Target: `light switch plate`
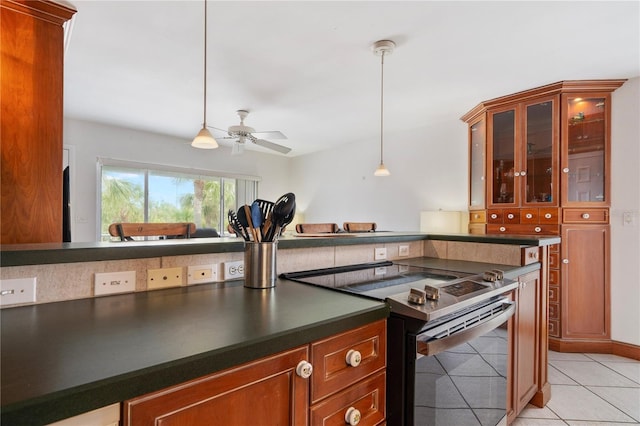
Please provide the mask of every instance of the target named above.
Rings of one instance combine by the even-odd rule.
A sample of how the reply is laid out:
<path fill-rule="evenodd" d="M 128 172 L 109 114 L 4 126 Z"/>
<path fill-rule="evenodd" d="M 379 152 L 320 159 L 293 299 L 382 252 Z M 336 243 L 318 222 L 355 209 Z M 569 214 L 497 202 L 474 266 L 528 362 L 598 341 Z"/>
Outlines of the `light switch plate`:
<path fill-rule="evenodd" d="M 136 271 L 119 271 L 121 272 L 98 273 L 95 274 L 94 287 L 94 295 L 97 296 L 129 292 L 134 292 L 136 283 Z"/>
<path fill-rule="evenodd" d="M 408 257 L 409 255 L 409 246 L 407 245 L 399 245 L 399 249 L 398 256 L 401 257 Z"/>
<path fill-rule="evenodd" d="M 0 280 L 0 306 L 12 305 L 17 304 L 35 303 L 36 299 L 36 277 L 30 278 L 8 279 Z"/>
<path fill-rule="evenodd" d="M 208 264 L 206 265 L 198 265 L 188 266 L 187 271 L 187 285 L 205 283 L 213 282 L 218 281 L 218 264 Z"/>
<path fill-rule="evenodd" d="M 183 267 L 175 267 L 173 268 L 149 269 L 147 272 L 147 289 L 150 290 L 170 287 L 181 286 L 182 284 Z"/>

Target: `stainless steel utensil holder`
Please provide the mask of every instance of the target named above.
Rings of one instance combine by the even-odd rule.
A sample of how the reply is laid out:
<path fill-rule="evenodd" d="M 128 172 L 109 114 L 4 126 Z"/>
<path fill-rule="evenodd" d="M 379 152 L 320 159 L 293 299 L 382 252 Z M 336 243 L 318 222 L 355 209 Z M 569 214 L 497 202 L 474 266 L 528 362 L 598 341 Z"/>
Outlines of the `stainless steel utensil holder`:
<path fill-rule="evenodd" d="M 277 279 L 276 264 L 277 241 L 273 242 L 245 242 L 244 251 L 244 286 L 250 288 L 264 289 L 274 287 Z"/>

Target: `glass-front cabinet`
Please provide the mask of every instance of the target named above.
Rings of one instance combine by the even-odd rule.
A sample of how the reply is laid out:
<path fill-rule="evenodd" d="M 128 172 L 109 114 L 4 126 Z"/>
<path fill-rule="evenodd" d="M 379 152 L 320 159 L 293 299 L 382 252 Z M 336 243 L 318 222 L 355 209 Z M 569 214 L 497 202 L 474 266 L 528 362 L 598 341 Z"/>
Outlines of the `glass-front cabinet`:
<path fill-rule="evenodd" d="M 570 94 L 563 95 L 563 137 L 562 150 L 563 206 L 602 206 L 609 205 L 608 171 L 609 144 L 608 139 L 608 132 L 610 95 L 606 94 L 591 94 L 587 97 Z"/>
<path fill-rule="evenodd" d="M 485 188 L 486 184 L 485 180 L 486 172 L 486 159 L 485 155 L 486 149 L 486 131 L 485 118 L 483 117 L 469 126 L 469 136 L 470 146 L 469 153 L 470 177 L 469 200 L 469 206 L 470 210 L 485 209 Z"/>
<path fill-rule="evenodd" d="M 534 206 L 541 207 L 558 206 L 558 183 L 552 172 L 557 169 L 558 159 L 558 124 L 558 97 L 552 97 L 518 104 L 502 109 L 489 112 L 489 140 L 488 151 L 491 163 L 490 171 L 491 177 L 489 188 L 489 208 L 518 207 Z"/>

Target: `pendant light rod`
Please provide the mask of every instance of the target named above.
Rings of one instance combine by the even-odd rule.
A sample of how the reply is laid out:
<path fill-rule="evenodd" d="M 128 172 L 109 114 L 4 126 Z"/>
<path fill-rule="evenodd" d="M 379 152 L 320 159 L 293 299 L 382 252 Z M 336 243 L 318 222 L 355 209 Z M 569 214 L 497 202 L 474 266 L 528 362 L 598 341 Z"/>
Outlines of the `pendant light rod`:
<path fill-rule="evenodd" d="M 203 128 L 206 128 L 207 98 L 207 26 L 207 15 L 208 17 L 207 8 L 207 0 L 204 0 L 204 52 L 203 87 L 203 106 L 204 104 L 203 113 Z"/>
<path fill-rule="evenodd" d="M 381 81 L 380 104 L 380 163 L 374 173 L 375 176 L 388 176 L 391 174 L 384 164 L 383 158 L 383 154 L 384 114 L 384 59 L 386 54 L 391 54 L 395 46 L 394 42 L 390 40 L 379 40 L 372 47 L 374 54 L 381 56 Z"/>
<path fill-rule="evenodd" d="M 203 121 L 202 128 L 192 142 L 193 147 L 204 149 L 213 149 L 218 148 L 218 143 L 208 129 L 206 124 L 207 110 L 207 34 L 207 19 L 208 15 L 207 10 L 207 0 L 204 0 L 204 51 L 203 82 Z"/>

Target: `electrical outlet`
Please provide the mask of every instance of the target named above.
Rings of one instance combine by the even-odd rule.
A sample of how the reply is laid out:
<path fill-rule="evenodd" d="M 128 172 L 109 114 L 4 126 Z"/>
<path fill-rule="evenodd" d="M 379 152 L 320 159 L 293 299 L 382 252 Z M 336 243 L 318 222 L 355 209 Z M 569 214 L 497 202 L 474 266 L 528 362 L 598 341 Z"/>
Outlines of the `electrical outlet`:
<path fill-rule="evenodd" d="M 623 214 L 623 226 L 629 226 L 634 224 L 634 220 L 633 211 L 624 211 Z"/>
<path fill-rule="evenodd" d="M 0 280 L 0 306 L 30 303 L 35 303 L 36 299 L 36 277 L 30 278 L 8 279 Z"/>
<path fill-rule="evenodd" d="M 187 271 L 187 285 L 205 283 L 213 282 L 218 280 L 218 264 L 207 264 L 209 265 L 204 265 L 188 266 Z"/>
<path fill-rule="evenodd" d="M 374 260 L 385 260 L 387 257 L 387 252 L 386 248 L 382 247 L 384 248 L 375 248 L 374 256 Z"/>
<path fill-rule="evenodd" d="M 136 271 L 120 271 L 122 272 L 99 273 L 95 273 L 94 288 L 94 295 L 96 296 L 136 291 L 135 290 L 136 278 Z"/>
<path fill-rule="evenodd" d="M 147 289 L 150 290 L 169 287 L 182 286 L 183 267 L 175 267 L 173 268 L 151 269 L 147 270 Z"/>
<path fill-rule="evenodd" d="M 224 280 L 233 280 L 240 279 L 244 277 L 244 261 L 236 261 L 232 262 L 225 262 L 223 272 L 224 276 L 223 277 Z"/>
<path fill-rule="evenodd" d="M 409 246 L 407 245 L 400 245 L 399 248 L 398 256 L 401 257 L 408 257 L 409 255 Z"/>

